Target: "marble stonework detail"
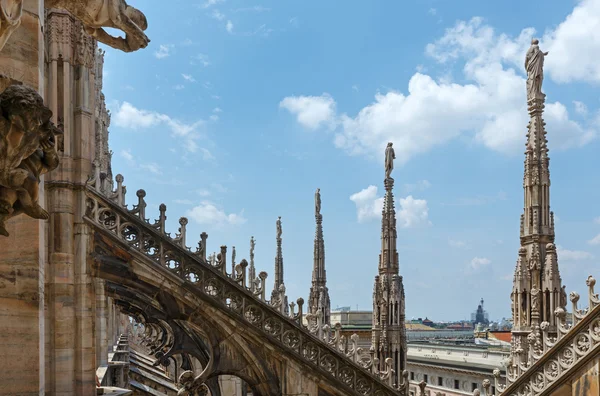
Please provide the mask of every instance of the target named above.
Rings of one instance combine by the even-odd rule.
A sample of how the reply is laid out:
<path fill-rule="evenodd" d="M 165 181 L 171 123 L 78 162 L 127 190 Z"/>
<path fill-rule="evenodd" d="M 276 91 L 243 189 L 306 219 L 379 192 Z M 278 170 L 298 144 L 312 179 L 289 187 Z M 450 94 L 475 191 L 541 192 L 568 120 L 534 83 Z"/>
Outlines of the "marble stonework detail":
<path fill-rule="evenodd" d="M 132 52 L 146 47 L 150 41 L 144 32 L 149 27 L 145 16 L 140 10 L 127 4 L 125 0 L 45 0 L 45 8 L 65 10 L 81 22 L 87 34 L 102 43 L 119 50 L 126 52 Z M 125 38 L 113 36 L 107 32 L 105 28 L 113 28 L 125 33 Z"/>
<path fill-rule="evenodd" d="M 378 273 L 375 277 L 373 292 L 373 308 L 372 319 L 371 348 L 381 365 L 389 358 L 392 363 L 394 382 L 399 383 L 401 374 L 405 372 L 407 356 L 407 345 L 405 323 L 405 296 L 402 276 L 399 275 L 399 262 L 397 248 L 397 233 L 393 191 L 394 180 L 391 176 L 394 166 L 395 153 L 391 141 L 385 149 L 385 178 L 384 182 L 385 190 L 382 217 L 381 240 L 381 251 L 379 257 Z"/>
<path fill-rule="evenodd" d="M 23 0 L 4 0 L 0 2 L 0 52 L 4 47 L 4 46 L 14 32 L 21 24 L 21 20 L 23 8 Z"/>

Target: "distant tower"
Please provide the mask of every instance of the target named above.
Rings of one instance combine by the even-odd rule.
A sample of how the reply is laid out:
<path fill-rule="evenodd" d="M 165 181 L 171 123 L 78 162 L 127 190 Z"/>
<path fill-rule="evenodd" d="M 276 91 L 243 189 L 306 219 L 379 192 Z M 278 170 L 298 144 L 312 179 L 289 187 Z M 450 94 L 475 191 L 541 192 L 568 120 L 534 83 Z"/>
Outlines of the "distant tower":
<path fill-rule="evenodd" d="M 315 192 L 315 209 L 316 227 L 314 243 L 314 258 L 312 280 L 310 291 L 308 312 L 315 315 L 319 310 L 322 314 L 323 319 L 322 324 L 330 324 L 330 299 L 326 282 L 325 255 L 322 222 L 320 189 Z"/>
<path fill-rule="evenodd" d="M 484 309 L 484 302 L 483 298 L 482 298 L 474 314 L 472 314 L 472 320 L 473 324 L 479 324 L 488 325 L 489 323 L 489 318 L 487 313 Z"/>
<path fill-rule="evenodd" d="M 399 265 L 396 245 L 397 241 L 396 216 L 394 206 L 393 187 L 394 181 L 391 177 L 395 155 L 391 143 L 389 143 L 386 152 L 386 178 L 384 182 L 386 193 L 385 193 L 382 216 L 381 252 L 379 258 L 378 274 L 375 278 L 373 297 L 372 347 L 379 360 L 381 369 L 385 368 L 385 358 L 392 358 L 395 379 L 395 383 L 399 383 L 402 371 L 406 368 L 406 360 L 407 346 L 405 324 L 405 297 L 402 278 L 399 274 Z"/>
<path fill-rule="evenodd" d="M 513 324 L 512 348 L 514 353 L 517 349 L 522 349 L 527 354 L 527 336 L 544 321 L 549 323 L 551 332 L 556 331 L 556 318 L 554 313 L 557 308 L 566 306 L 566 295 L 562 289 L 555 244 L 554 216 L 550 209 L 550 181 L 549 162 L 545 123 L 542 118 L 545 100 L 545 96 L 541 91 L 543 62 L 546 54 L 539 50 L 537 40 L 533 40 L 526 57 L 525 64 L 528 76 L 527 81 L 527 101 L 530 118 L 528 128 L 524 167 L 524 211 L 520 220 L 520 248 L 514 275 L 513 288 L 511 295 Z"/>
<path fill-rule="evenodd" d="M 278 217 L 278 219 L 276 222 L 277 234 L 276 238 L 277 244 L 277 251 L 275 259 L 275 274 L 274 285 L 272 293 L 272 301 L 278 300 L 283 285 L 283 289 L 285 288 L 284 284 L 283 269 L 282 244 L 282 234 L 281 217 Z M 285 312 L 288 313 L 289 309 L 287 302 L 287 297 L 285 297 Z"/>

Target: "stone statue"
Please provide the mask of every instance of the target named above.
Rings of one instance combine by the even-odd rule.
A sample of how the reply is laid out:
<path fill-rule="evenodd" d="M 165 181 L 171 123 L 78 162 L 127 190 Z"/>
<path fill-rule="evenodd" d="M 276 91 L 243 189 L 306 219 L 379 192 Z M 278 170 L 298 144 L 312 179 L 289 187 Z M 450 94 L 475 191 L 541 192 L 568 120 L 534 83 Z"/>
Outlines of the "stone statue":
<path fill-rule="evenodd" d="M 0 94 L 0 185 L 9 188 L 21 187 L 29 174 L 27 170 L 18 167 L 22 160 L 32 155 L 40 146 L 41 142 L 54 139 L 55 129 L 50 120 L 52 113 L 43 103 L 43 99 L 34 89 L 21 85 L 11 85 Z"/>
<path fill-rule="evenodd" d="M 567 299 L 566 286 L 563 285 L 560 291 L 560 308 L 561 306 L 564 310 L 567 304 Z"/>
<path fill-rule="evenodd" d="M 58 153 L 56 149 L 56 142 L 55 135 L 63 133 L 50 123 L 46 123 L 42 128 L 49 128 L 51 135 L 41 140 L 39 148 L 32 154 L 21 162 L 18 168 L 27 172 L 27 176 L 20 187 L 16 188 L 9 188 L 0 186 L 0 235 L 9 236 L 5 226 L 5 221 L 12 217 L 16 216 L 23 213 L 35 219 L 47 220 L 49 216 L 48 212 L 41 207 L 38 202 L 39 196 L 39 190 L 40 176 L 57 168 L 60 162 Z"/>
<path fill-rule="evenodd" d="M 543 72 L 544 58 L 549 52 L 542 52 L 538 47 L 539 41 L 536 39 L 532 39 L 531 46 L 527 52 L 525 62 L 525 67 L 527 74 L 527 100 L 529 101 L 535 98 L 544 98 L 541 90 L 543 79 Z"/>
<path fill-rule="evenodd" d="M 250 256 L 253 257 L 254 255 L 255 245 L 255 241 L 252 235 L 250 242 Z"/>
<path fill-rule="evenodd" d="M 83 23 L 88 33 L 102 43 L 125 52 L 132 52 L 146 47 L 150 41 L 144 32 L 147 28 L 147 21 L 145 15 L 139 10 L 127 4 L 125 0 L 45 0 L 45 8 L 54 8 L 66 10 Z M 118 29 L 125 33 L 125 38 L 111 36 L 104 28 L 111 28 Z"/>
<path fill-rule="evenodd" d="M 394 167 L 393 162 L 393 161 L 396 157 L 395 158 L 395 153 L 393 147 L 393 143 L 389 142 L 387 145 L 385 152 L 385 169 L 386 179 L 390 178 L 391 177 L 391 173 Z"/>
<path fill-rule="evenodd" d="M 321 207 L 321 203 L 320 190 L 318 187 L 315 193 L 315 215 L 320 215 Z"/>
<path fill-rule="evenodd" d="M 0 0 L 0 51 L 1 51 L 13 32 L 20 26 L 23 6 L 23 0 Z"/>
<path fill-rule="evenodd" d="M 531 290 L 531 303 L 532 311 L 538 311 L 539 309 L 539 290 L 534 288 L 534 289 Z"/>
<path fill-rule="evenodd" d="M 276 223 L 277 231 L 277 239 L 280 239 L 282 235 L 281 221 L 281 217 L 278 217 L 278 219 Z"/>

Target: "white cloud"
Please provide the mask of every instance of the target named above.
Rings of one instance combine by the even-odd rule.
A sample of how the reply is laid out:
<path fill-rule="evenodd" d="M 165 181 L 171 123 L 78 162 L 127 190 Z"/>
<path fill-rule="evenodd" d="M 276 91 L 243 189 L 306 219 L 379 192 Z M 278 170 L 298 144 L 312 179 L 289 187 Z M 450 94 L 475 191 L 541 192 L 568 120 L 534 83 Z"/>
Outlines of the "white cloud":
<path fill-rule="evenodd" d="M 170 51 L 172 47 L 171 45 L 160 45 L 158 50 L 156 52 L 155 50 L 154 56 L 158 59 L 162 59 L 170 56 L 171 55 Z"/>
<path fill-rule="evenodd" d="M 211 192 L 207 189 L 201 189 L 196 192 L 202 197 L 206 197 L 211 195 Z"/>
<path fill-rule="evenodd" d="M 222 111 L 223 110 L 218 107 L 216 107 L 213 109 L 213 113 L 221 113 Z"/>
<path fill-rule="evenodd" d="M 435 16 L 437 13 L 437 9 L 435 8 L 429 8 L 428 13 L 431 15 Z"/>
<path fill-rule="evenodd" d="M 588 109 L 586 105 L 582 102 L 578 101 L 573 101 L 574 106 L 575 108 L 575 112 L 583 116 L 587 115 L 588 111 Z"/>
<path fill-rule="evenodd" d="M 450 247 L 462 249 L 467 247 L 467 246 L 466 242 L 459 240 L 448 239 L 448 244 Z"/>
<path fill-rule="evenodd" d="M 221 3 L 222 3 L 226 0 L 207 0 L 206 2 L 202 4 L 202 8 L 208 8 L 214 5 Z"/>
<path fill-rule="evenodd" d="M 412 184 L 404 184 L 403 189 L 407 192 L 409 193 L 415 191 L 423 191 L 431 187 L 431 183 L 427 180 L 421 180 L 417 182 Z"/>
<path fill-rule="evenodd" d="M 471 260 L 470 265 L 470 267 L 474 270 L 478 270 L 489 265 L 491 262 L 491 260 L 487 258 L 475 257 Z"/>
<path fill-rule="evenodd" d="M 359 89 L 358 85 L 352 85 L 352 87 L 351 87 L 353 91 L 358 92 L 359 92 Z"/>
<path fill-rule="evenodd" d="M 591 245 L 600 245 L 600 234 L 599 234 L 592 239 L 587 242 Z"/>
<path fill-rule="evenodd" d="M 174 86 L 173 89 L 177 90 L 181 90 L 185 89 L 185 86 L 181 84 L 178 84 Z"/>
<path fill-rule="evenodd" d="M 397 220 L 400 227 L 405 228 L 411 228 L 430 225 L 431 223 L 428 217 L 428 207 L 427 200 L 415 199 L 411 196 L 399 199 L 399 210 L 397 210 Z M 371 184 L 370 186 L 350 196 L 350 200 L 354 202 L 357 210 L 357 219 L 359 223 L 366 222 L 373 219 L 380 218 L 383 208 L 384 197 L 378 197 L 378 188 Z"/>
<path fill-rule="evenodd" d="M 228 20 L 226 24 L 226 28 L 227 32 L 232 33 L 233 31 L 233 27 L 234 29 L 233 22 L 232 24 L 231 20 Z"/>
<path fill-rule="evenodd" d="M 194 65 L 196 61 L 197 61 L 205 67 L 209 66 L 211 64 L 207 55 L 201 53 L 193 57 L 191 63 Z"/>
<path fill-rule="evenodd" d="M 221 21 L 225 19 L 225 15 L 218 10 L 216 9 L 212 11 L 211 17 L 217 20 Z"/>
<path fill-rule="evenodd" d="M 120 154 L 122 158 L 123 158 L 129 162 L 133 161 L 133 156 L 130 149 L 123 149 L 125 150 L 121 150 Z"/>
<path fill-rule="evenodd" d="M 540 46 L 549 53 L 545 63 L 549 74 L 553 80 L 560 82 L 581 81 L 600 82 L 600 66 L 596 55 L 600 50 L 600 36 L 596 33 L 600 31 L 600 3 L 596 0 L 580 0 L 571 14 L 553 30 L 546 33 L 541 41 Z"/>
<path fill-rule="evenodd" d="M 284 98 L 279 104 L 280 108 L 284 108 L 297 117 L 297 121 L 303 126 L 309 129 L 314 130 L 323 125 L 331 125 L 334 120 L 336 109 L 335 101 L 329 94 L 325 93 L 320 96 L 293 96 Z"/>
<path fill-rule="evenodd" d="M 383 205 L 383 197 L 378 197 L 377 194 L 378 188 L 372 185 L 350 196 L 350 200 L 356 204 L 358 222 L 362 223 L 381 216 Z"/>
<path fill-rule="evenodd" d="M 271 11 L 271 9 L 263 6 L 257 5 L 256 6 L 239 8 L 235 9 L 234 12 L 246 12 L 250 11 L 255 12 L 266 12 Z"/>
<path fill-rule="evenodd" d="M 196 82 L 196 81 L 192 75 L 186 74 L 182 74 L 182 77 L 187 81 L 192 82 Z"/>
<path fill-rule="evenodd" d="M 428 75 L 418 72 L 409 79 L 407 93 L 396 91 L 376 94 L 374 102 L 366 106 L 355 116 L 334 114 L 335 101 L 327 95 L 327 112 L 318 119 L 322 122 L 307 122 L 298 118 L 298 122 L 312 129 L 317 129 L 326 120 L 329 125 L 339 125 L 335 134 L 335 145 L 353 155 L 364 155 L 381 159 L 387 141 L 394 141 L 398 165 L 402 164 L 414 157 L 464 135 L 492 150 L 508 154 L 522 154 L 528 120 L 523 60 L 534 30 L 530 28 L 524 30 L 516 37 L 512 38 L 504 34 L 498 34 L 479 17 L 466 22 L 459 22 L 447 31 L 443 37 L 426 47 L 426 53 L 439 63 L 460 62 L 463 66 L 462 72 L 467 83 L 462 84 L 454 83 L 449 79 L 435 79 Z M 596 129 L 571 120 L 565 106 L 558 102 L 548 102 L 546 108 L 545 115 L 551 150 L 564 149 L 583 146 L 596 137 Z M 294 97 L 308 103 L 316 97 Z M 292 113 L 299 115 L 306 114 L 297 106 Z"/>
<path fill-rule="evenodd" d="M 600 224 L 600 217 L 596 217 L 594 220 L 594 221 L 596 224 Z"/>
<path fill-rule="evenodd" d="M 239 225 L 243 224 L 247 221 L 243 216 L 243 211 L 239 214 L 233 214 L 235 213 L 228 214 L 218 208 L 212 203 L 208 201 L 203 201 L 201 204 L 187 211 L 187 216 L 199 224 L 205 224 L 217 226 L 230 225 Z"/>
<path fill-rule="evenodd" d="M 593 255 L 590 253 L 585 251 L 581 251 L 564 249 L 560 246 L 557 246 L 557 253 L 559 261 L 580 261 L 592 259 Z"/>
<path fill-rule="evenodd" d="M 140 168 L 148 171 L 156 175 L 162 175 L 162 172 L 159 165 L 155 163 L 150 163 L 146 164 L 142 164 L 141 163 Z"/>
<path fill-rule="evenodd" d="M 172 118 L 166 114 L 140 109 L 127 102 L 118 104 L 119 107 L 113 113 L 113 118 L 116 126 L 133 130 L 153 128 L 162 125 L 166 125 L 174 136 L 179 137 L 184 139 L 184 146 L 188 152 L 195 152 L 197 148 L 195 140 L 199 138 L 200 134 L 198 130 L 205 122 L 201 120 L 193 123 L 186 123 Z"/>
<path fill-rule="evenodd" d="M 177 204 L 186 205 L 193 205 L 194 203 L 194 202 L 188 199 L 175 199 L 173 202 Z"/>
<path fill-rule="evenodd" d="M 397 214 L 397 218 L 402 228 L 412 228 L 431 225 L 428 216 L 428 206 L 426 200 L 416 199 L 409 195 L 405 198 L 401 198 L 399 201 L 400 205 L 400 209 Z"/>

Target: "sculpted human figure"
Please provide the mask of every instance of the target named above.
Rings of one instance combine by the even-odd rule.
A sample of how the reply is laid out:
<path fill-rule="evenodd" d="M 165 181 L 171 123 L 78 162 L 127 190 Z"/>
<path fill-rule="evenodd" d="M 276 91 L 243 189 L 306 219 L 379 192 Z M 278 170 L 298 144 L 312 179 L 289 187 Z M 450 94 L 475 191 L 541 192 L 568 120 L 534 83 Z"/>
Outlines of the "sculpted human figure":
<path fill-rule="evenodd" d="M 0 186 L 0 235 L 8 236 L 5 226 L 5 221 L 12 217 L 16 216 L 23 213 L 35 219 L 47 220 L 49 216 L 48 212 L 39 205 L 39 190 L 40 176 L 57 168 L 60 161 L 58 153 L 56 149 L 56 140 L 55 136 L 62 133 L 52 123 L 48 122 L 41 127 L 41 129 L 47 129 L 38 149 L 32 154 L 21 162 L 19 168 L 27 173 L 27 177 L 23 181 L 21 186 L 10 188 Z"/>
<path fill-rule="evenodd" d="M 395 153 L 393 147 L 393 143 L 389 142 L 387 145 L 385 153 L 385 169 L 386 179 L 391 177 L 391 173 L 393 169 L 394 165 L 393 166 L 393 161 L 396 157 L 395 158 Z"/>
<path fill-rule="evenodd" d="M 321 203 L 320 190 L 318 187 L 315 193 L 315 215 L 319 215 L 321 210 Z"/>
<path fill-rule="evenodd" d="M 23 6 L 23 0 L 0 0 L 0 51 L 1 51 L 13 32 L 20 26 Z"/>
<path fill-rule="evenodd" d="M 125 0 L 45 0 L 45 8 L 56 8 L 68 11 L 83 23 L 88 33 L 99 41 L 114 48 L 127 52 L 132 52 L 147 46 L 150 41 L 144 32 L 147 28 L 147 20 L 144 14 L 139 10 L 134 7 L 128 5 Z M 124 32 L 126 37 L 115 37 L 107 33 L 103 28 L 113 28 L 118 29 Z"/>
<path fill-rule="evenodd" d="M 33 89 L 23 85 L 11 85 L 0 94 L 0 186 L 11 188 L 21 187 L 28 176 L 27 170 L 18 167 L 22 160 L 33 154 L 40 146 L 41 142 L 54 137 L 50 120 L 52 113 L 43 103 L 41 96 Z"/>
<path fill-rule="evenodd" d="M 277 231 L 277 239 L 280 239 L 282 234 L 281 221 L 281 217 L 278 217 L 278 219 L 276 223 Z"/>
<path fill-rule="evenodd" d="M 526 54 L 525 63 L 525 67 L 527 74 L 527 97 L 528 101 L 537 97 L 544 97 L 541 90 L 543 79 L 543 73 L 544 59 L 548 52 L 542 52 L 539 48 L 539 42 L 537 39 L 533 39 L 530 47 Z"/>

